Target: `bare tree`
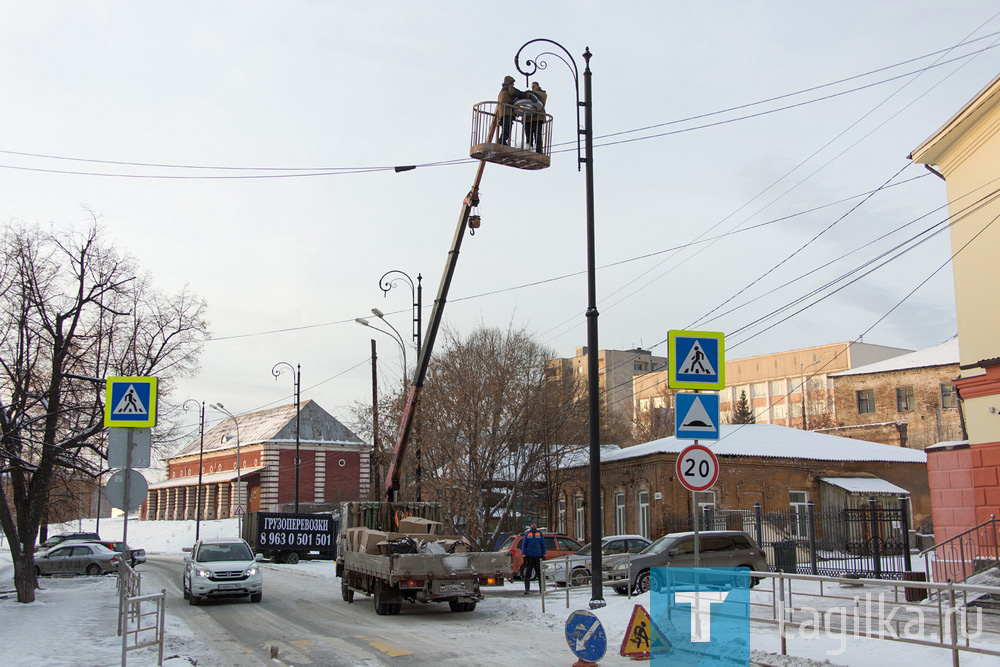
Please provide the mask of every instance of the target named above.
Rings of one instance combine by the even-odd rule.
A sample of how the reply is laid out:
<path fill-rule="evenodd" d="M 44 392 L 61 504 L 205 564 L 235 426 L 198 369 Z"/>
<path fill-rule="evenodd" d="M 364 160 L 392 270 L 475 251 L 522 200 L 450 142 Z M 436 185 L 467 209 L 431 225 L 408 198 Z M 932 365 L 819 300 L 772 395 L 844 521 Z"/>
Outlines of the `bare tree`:
<path fill-rule="evenodd" d="M 106 453 L 100 437 L 103 427 L 103 386 L 74 376 L 99 378 L 118 375 L 157 375 L 161 396 L 169 393 L 173 379 L 194 371 L 207 330 L 204 302 L 184 290 L 172 297 L 155 291 L 134 260 L 106 243 L 96 222 L 83 234 L 44 232 L 37 228 L 9 226 L 0 237 L 0 330 L 5 332 L 0 348 L 0 471 L 7 476 L 7 484 L 0 484 L 0 523 L 8 539 L 14 563 L 18 602 L 33 602 L 37 584 L 33 547 L 48 504 L 53 481 L 65 470 L 93 478 L 101 471 Z"/>
<path fill-rule="evenodd" d="M 468 536 L 489 545 L 504 525 L 509 525 L 511 520 L 547 514 L 547 477 L 557 468 L 565 449 L 586 434 L 585 405 L 578 401 L 579 389 L 571 378 L 564 382 L 546 382 L 545 361 L 556 355 L 538 344 L 524 330 L 483 328 L 462 339 L 453 332 L 445 333 L 444 349 L 430 367 L 421 405 L 420 421 L 423 456 L 423 497 L 439 500 Z"/>

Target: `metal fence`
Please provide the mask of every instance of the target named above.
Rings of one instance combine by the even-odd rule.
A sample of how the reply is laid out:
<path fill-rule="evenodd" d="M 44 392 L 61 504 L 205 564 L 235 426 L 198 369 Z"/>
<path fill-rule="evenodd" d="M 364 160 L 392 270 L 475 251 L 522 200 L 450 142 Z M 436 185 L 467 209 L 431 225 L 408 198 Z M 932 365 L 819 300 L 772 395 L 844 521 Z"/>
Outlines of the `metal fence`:
<path fill-rule="evenodd" d="M 919 555 L 925 561 L 925 570 L 935 582 L 962 582 L 973 575 L 1000 565 L 1000 539 L 998 539 L 998 527 L 995 515 L 991 515 L 989 519 L 972 528 L 950 538 L 923 551 Z"/>
<path fill-rule="evenodd" d="M 769 562 L 775 570 L 790 573 L 845 577 L 868 577 L 878 579 L 911 579 L 919 574 L 909 574 L 912 570 L 909 535 L 909 521 L 906 502 L 902 498 L 897 508 L 882 507 L 871 497 L 865 507 L 818 512 L 811 501 L 798 511 L 780 512 L 764 512 L 758 503 L 750 510 L 719 510 L 707 508 L 699 518 L 699 530 L 739 530 L 749 533 L 765 551 Z M 692 531 L 694 527 L 693 517 L 668 519 L 666 532 Z"/>
<path fill-rule="evenodd" d="M 163 665 L 163 650 L 165 615 L 165 588 L 160 593 L 126 598 L 125 628 L 122 634 L 122 646 L 121 663 L 122 667 L 127 665 L 127 652 L 151 646 L 158 646 L 158 665 Z"/>

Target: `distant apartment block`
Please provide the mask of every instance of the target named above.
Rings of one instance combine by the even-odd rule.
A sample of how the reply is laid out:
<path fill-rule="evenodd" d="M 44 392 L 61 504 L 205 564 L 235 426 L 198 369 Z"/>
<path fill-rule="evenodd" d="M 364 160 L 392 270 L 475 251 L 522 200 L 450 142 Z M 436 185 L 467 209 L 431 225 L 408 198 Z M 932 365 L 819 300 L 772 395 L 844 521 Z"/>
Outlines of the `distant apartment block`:
<path fill-rule="evenodd" d="M 659 371 L 666 368 L 666 358 L 652 355 L 651 351 L 636 348 L 631 350 L 598 350 L 598 368 L 600 392 L 607 409 L 627 414 L 631 412 L 633 404 L 633 377 Z M 571 358 L 559 358 L 551 360 L 546 364 L 546 376 L 553 379 L 564 377 L 570 374 L 580 379 L 582 387 L 586 387 L 588 350 L 586 346 L 576 347 L 576 355 Z"/>

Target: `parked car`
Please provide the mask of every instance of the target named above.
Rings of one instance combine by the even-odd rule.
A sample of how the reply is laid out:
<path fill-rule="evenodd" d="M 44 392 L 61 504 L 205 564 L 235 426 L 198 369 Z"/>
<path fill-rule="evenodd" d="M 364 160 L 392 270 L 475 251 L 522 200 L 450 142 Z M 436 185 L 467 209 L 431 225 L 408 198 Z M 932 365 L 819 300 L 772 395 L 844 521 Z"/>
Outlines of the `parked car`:
<path fill-rule="evenodd" d="M 588 543 L 572 555 L 560 557 L 547 561 L 544 567 L 546 577 L 559 585 L 565 585 L 568 581 L 575 586 L 590 583 L 591 551 L 592 544 Z M 651 540 L 640 535 L 613 535 L 602 538 L 602 569 L 607 570 L 622 560 L 621 556 L 628 554 L 637 554 L 650 544 Z"/>
<path fill-rule="evenodd" d="M 93 543 L 100 544 L 111 550 L 120 554 L 124 554 L 126 547 L 126 543 L 119 541 L 86 540 L 87 543 Z M 146 554 L 144 549 L 129 548 L 129 560 L 130 564 L 133 568 L 138 564 L 146 562 Z"/>
<path fill-rule="evenodd" d="M 575 553 L 581 549 L 580 543 L 564 534 L 543 533 L 546 547 L 546 560 Z M 498 551 L 511 553 L 513 561 L 513 569 L 520 578 L 524 563 L 523 554 L 520 546 L 523 539 L 523 534 L 516 534 L 507 538 Z"/>
<path fill-rule="evenodd" d="M 254 555 L 248 543 L 241 539 L 227 539 L 217 538 L 198 540 L 191 551 L 191 555 L 184 558 L 185 566 L 182 577 L 183 597 L 195 606 L 207 598 L 249 596 L 252 602 L 261 602 L 263 577 L 258 562 L 263 559 L 263 555 Z"/>
<path fill-rule="evenodd" d="M 612 574 L 624 579 L 627 572 L 629 585 L 636 593 L 643 593 L 651 589 L 658 590 L 663 583 L 655 568 L 666 567 L 694 568 L 694 532 L 668 534 L 655 541 L 635 556 L 614 566 Z M 748 533 L 740 531 L 705 531 L 699 533 L 700 568 L 725 568 L 750 571 L 766 571 L 770 569 L 765 555 Z M 728 584 L 742 588 L 751 588 L 760 582 L 750 575 L 743 576 L 726 573 L 711 583 Z M 628 590 L 623 586 L 615 586 L 615 591 L 624 595 Z"/>
<path fill-rule="evenodd" d="M 83 573 L 94 576 L 111 572 L 117 571 L 120 560 L 119 554 L 99 544 L 93 543 L 71 543 L 58 545 L 40 554 L 36 554 L 35 559 L 36 571 L 39 575 L 62 574 L 79 574 Z"/>
<path fill-rule="evenodd" d="M 82 541 L 101 541 L 100 536 L 95 532 L 78 532 L 74 533 L 68 533 L 50 536 L 42 543 L 36 547 L 36 551 L 42 551 L 50 549 L 55 546 L 69 540 Z"/>

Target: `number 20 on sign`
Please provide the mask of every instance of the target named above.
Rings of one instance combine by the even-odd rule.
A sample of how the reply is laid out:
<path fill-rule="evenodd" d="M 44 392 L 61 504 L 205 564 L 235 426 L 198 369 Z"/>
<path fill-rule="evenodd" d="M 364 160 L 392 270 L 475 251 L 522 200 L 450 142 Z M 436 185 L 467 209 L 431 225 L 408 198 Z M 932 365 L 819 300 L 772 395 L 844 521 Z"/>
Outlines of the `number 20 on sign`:
<path fill-rule="evenodd" d="M 694 444 L 684 449 L 678 457 L 676 463 L 676 477 L 684 487 L 692 491 L 699 492 L 709 490 L 716 482 L 719 475 L 719 463 L 717 458 L 711 450 L 701 444 Z"/>

